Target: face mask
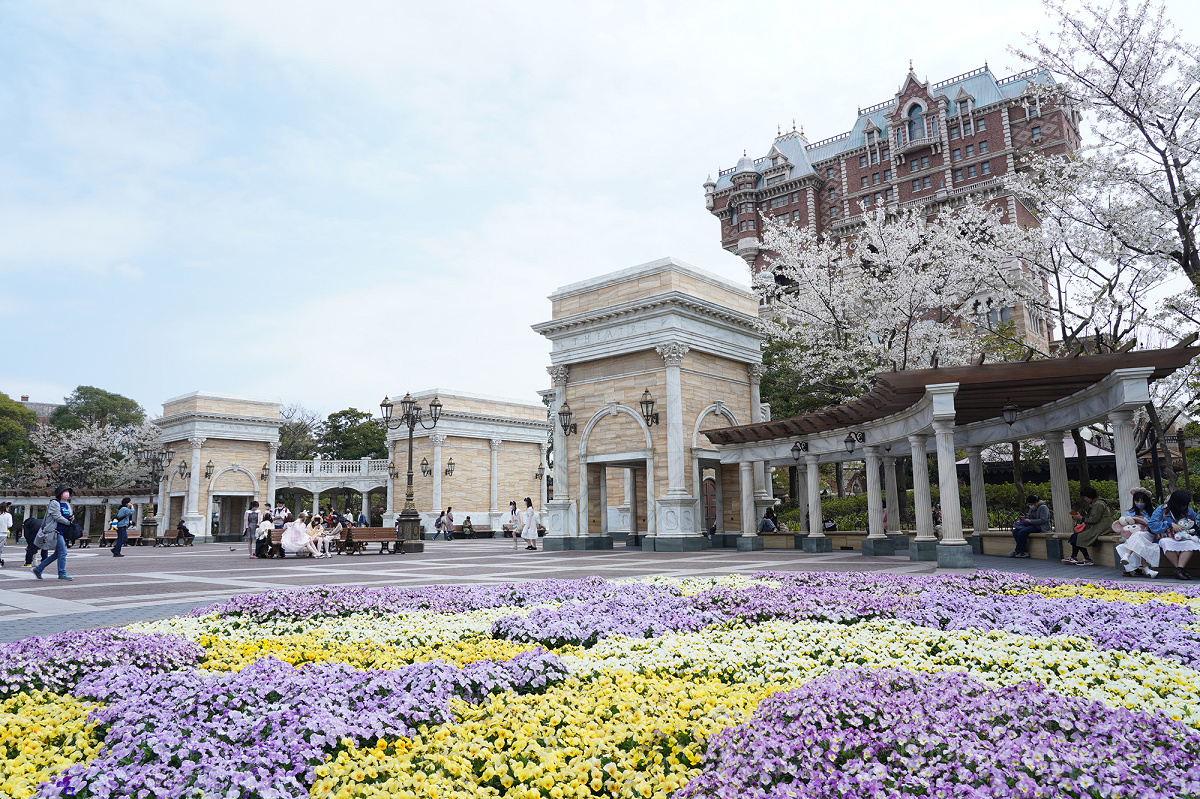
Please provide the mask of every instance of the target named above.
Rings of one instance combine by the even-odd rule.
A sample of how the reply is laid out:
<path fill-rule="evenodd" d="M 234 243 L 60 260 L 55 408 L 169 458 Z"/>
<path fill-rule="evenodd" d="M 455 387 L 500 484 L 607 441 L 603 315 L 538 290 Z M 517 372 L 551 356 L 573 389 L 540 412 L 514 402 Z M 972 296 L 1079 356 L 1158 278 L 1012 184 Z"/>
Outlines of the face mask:
<path fill-rule="evenodd" d="M 1143 502 L 1135 502 L 1135 506 L 1139 509 L 1144 509 L 1145 507 L 1145 503 Z"/>

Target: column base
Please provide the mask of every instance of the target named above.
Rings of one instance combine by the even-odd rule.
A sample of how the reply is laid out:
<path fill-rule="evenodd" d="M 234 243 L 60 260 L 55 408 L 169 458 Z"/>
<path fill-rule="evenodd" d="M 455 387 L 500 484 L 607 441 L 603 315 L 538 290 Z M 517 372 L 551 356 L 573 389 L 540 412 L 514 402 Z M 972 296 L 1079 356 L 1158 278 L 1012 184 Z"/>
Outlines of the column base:
<path fill-rule="evenodd" d="M 182 518 L 185 524 L 194 536 L 195 543 L 210 543 L 214 541 L 211 531 L 212 526 L 211 521 L 198 514 L 185 514 Z"/>
<path fill-rule="evenodd" d="M 938 544 L 936 549 L 938 568 L 970 569 L 975 568 L 974 555 L 971 547 L 966 545 L 954 545 Z"/>
<path fill-rule="evenodd" d="M 552 543 L 575 538 L 578 534 L 578 521 L 575 501 L 568 498 L 548 501 L 546 509 L 545 533 L 543 537 L 543 548 L 552 551 L 561 551 L 575 548 L 559 543 Z"/>
<path fill-rule="evenodd" d="M 974 555 L 983 555 L 983 538 L 979 535 L 972 535 L 966 538 L 971 548 Z"/>
<path fill-rule="evenodd" d="M 930 541 L 915 541 L 910 541 L 908 553 L 911 561 L 933 561 L 937 560 L 937 551 L 938 543 L 936 540 Z"/>
<path fill-rule="evenodd" d="M 833 543 L 831 538 L 826 537 L 796 536 L 800 549 L 806 553 L 827 553 L 833 551 Z"/>
<path fill-rule="evenodd" d="M 416 553 L 423 553 L 425 549 L 424 541 L 413 540 L 403 541 L 403 551 L 405 554 Z"/>
<path fill-rule="evenodd" d="M 764 549 L 764 542 L 762 536 L 740 536 L 737 541 L 736 547 L 738 551 L 759 551 Z"/>
<path fill-rule="evenodd" d="M 698 535 L 697 530 L 696 513 L 698 502 L 695 498 L 686 496 L 678 497 L 661 498 L 656 501 L 656 535 L 668 537 L 688 537 Z"/>
<path fill-rule="evenodd" d="M 387 527 L 394 528 L 396 518 L 398 514 L 393 512 L 383 514 L 382 519 L 382 526 Z"/>
<path fill-rule="evenodd" d="M 741 536 L 740 533 L 716 533 L 711 538 L 711 546 L 714 548 L 726 548 L 737 549 L 737 543 Z"/>
<path fill-rule="evenodd" d="M 632 547 L 641 548 L 643 539 L 645 538 L 644 534 L 633 532 L 627 532 L 624 541 L 626 547 Z"/>
<path fill-rule="evenodd" d="M 596 550 L 613 550 L 613 540 L 611 536 L 554 537 L 547 536 L 542 539 L 544 551 L 573 551 Z"/>
<path fill-rule="evenodd" d="M 644 538 L 642 547 L 643 551 L 666 552 L 688 552 L 701 551 L 709 548 L 708 537 L 699 535 L 685 536 L 657 536 L 648 536 Z"/>
<path fill-rule="evenodd" d="M 884 556 L 895 556 L 895 547 L 893 541 L 887 538 L 864 538 L 861 543 L 861 551 L 863 556 L 875 557 Z"/>
<path fill-rule="evenodd" d="M 907 550 L 909 546 L 909 539 L 908 535 L 901 533 L 888 533 L 887 535 L 888 539 L 892 542 L 895 550 L 898 551 Z"/>

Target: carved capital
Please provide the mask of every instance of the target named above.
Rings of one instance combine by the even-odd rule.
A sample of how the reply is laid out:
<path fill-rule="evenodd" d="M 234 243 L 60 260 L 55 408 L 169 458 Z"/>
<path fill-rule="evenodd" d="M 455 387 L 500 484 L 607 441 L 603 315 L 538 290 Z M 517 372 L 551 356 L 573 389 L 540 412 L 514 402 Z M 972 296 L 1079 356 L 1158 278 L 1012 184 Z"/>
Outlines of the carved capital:
<path fill-rule="evenodd" d="M 500 448 L 503 440 L 498 438 L 494 438 L 489 441 L 490 450 L 494 451 L 498 451 Z"/>
<path fill-rule="evenodd" d="M 539 444 L 540 449 L 543 459 L 545 458 L 549 451 L 549 444 L 544 442 Z"/>
<path fill-rule="evenodd" d="M 747 364 L 747 372 L 750 382 L 754 384 L 760 383 L 762 378 L 765 373 L 765 367 L 761 364 Z"/>
<path fill-rule="evenodd" d="M 271 456 L 275 456 L 279 448 L 279 444 L 277 442 L 268 443 L 268 451 Z"/>
<path fill-rule="evenodd" d="M 553 382 L 556 387 L 565 387 L 569 371 L 569 366 L 560 366 L 551 366 L 547 367 L 547 371 L 551 377 Z"/>
<path fill-rule="evenodd" d="M 433 433 L 428 436 L 431 443 L 435 446 L 440 446 L 444 444 L 447 438 L 446 434 L 437 433 Z"/>
<path fill-rule="evenodd" d="M 683 358 L 690 349 L 687 345 L 677 342 L 671 342 L 666 344 L 658 345 L 655 350 L 663 359 L 667 366 L 680 366 Z"/>
<path fill-rule="evenodd" d="M 200 449 L 206 441 L 205 437 L 198 436 L 194 437 L 189 437 L 188 440 L 189 443 L 193 449 Z"/>

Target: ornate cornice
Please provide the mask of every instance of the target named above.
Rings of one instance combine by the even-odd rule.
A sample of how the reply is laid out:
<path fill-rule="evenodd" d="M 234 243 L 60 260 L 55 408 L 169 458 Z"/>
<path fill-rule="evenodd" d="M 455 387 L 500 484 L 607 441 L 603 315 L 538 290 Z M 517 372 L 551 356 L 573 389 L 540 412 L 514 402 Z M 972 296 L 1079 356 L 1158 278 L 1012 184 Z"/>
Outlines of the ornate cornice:
<path fill-rule="evenodd" d="M 549 337 L 592 324 L 614 321 L 651 311 L 673 307 L 688 310 L 700 315 L 710 317 L 750 331 L 756 331 L 757 317 L 676 291 L 607 307 L 600 310 L 581 313 L 533 325 L 533 331 Z M 554 377 L 553 370 L 560 367 L 547 368 Z"/>

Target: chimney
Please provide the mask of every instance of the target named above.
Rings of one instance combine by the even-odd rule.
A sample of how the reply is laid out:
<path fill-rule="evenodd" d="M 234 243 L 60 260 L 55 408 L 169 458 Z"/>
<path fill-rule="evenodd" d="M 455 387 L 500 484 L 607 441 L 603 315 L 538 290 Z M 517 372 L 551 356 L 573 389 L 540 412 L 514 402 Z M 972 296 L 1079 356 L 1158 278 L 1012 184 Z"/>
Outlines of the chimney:
<path fill-rule="evenodd" d="M 29 396 L 27 395 L 22 395 L 21 398 L 21 402 L 28 402 L 29 400 Z"/>

